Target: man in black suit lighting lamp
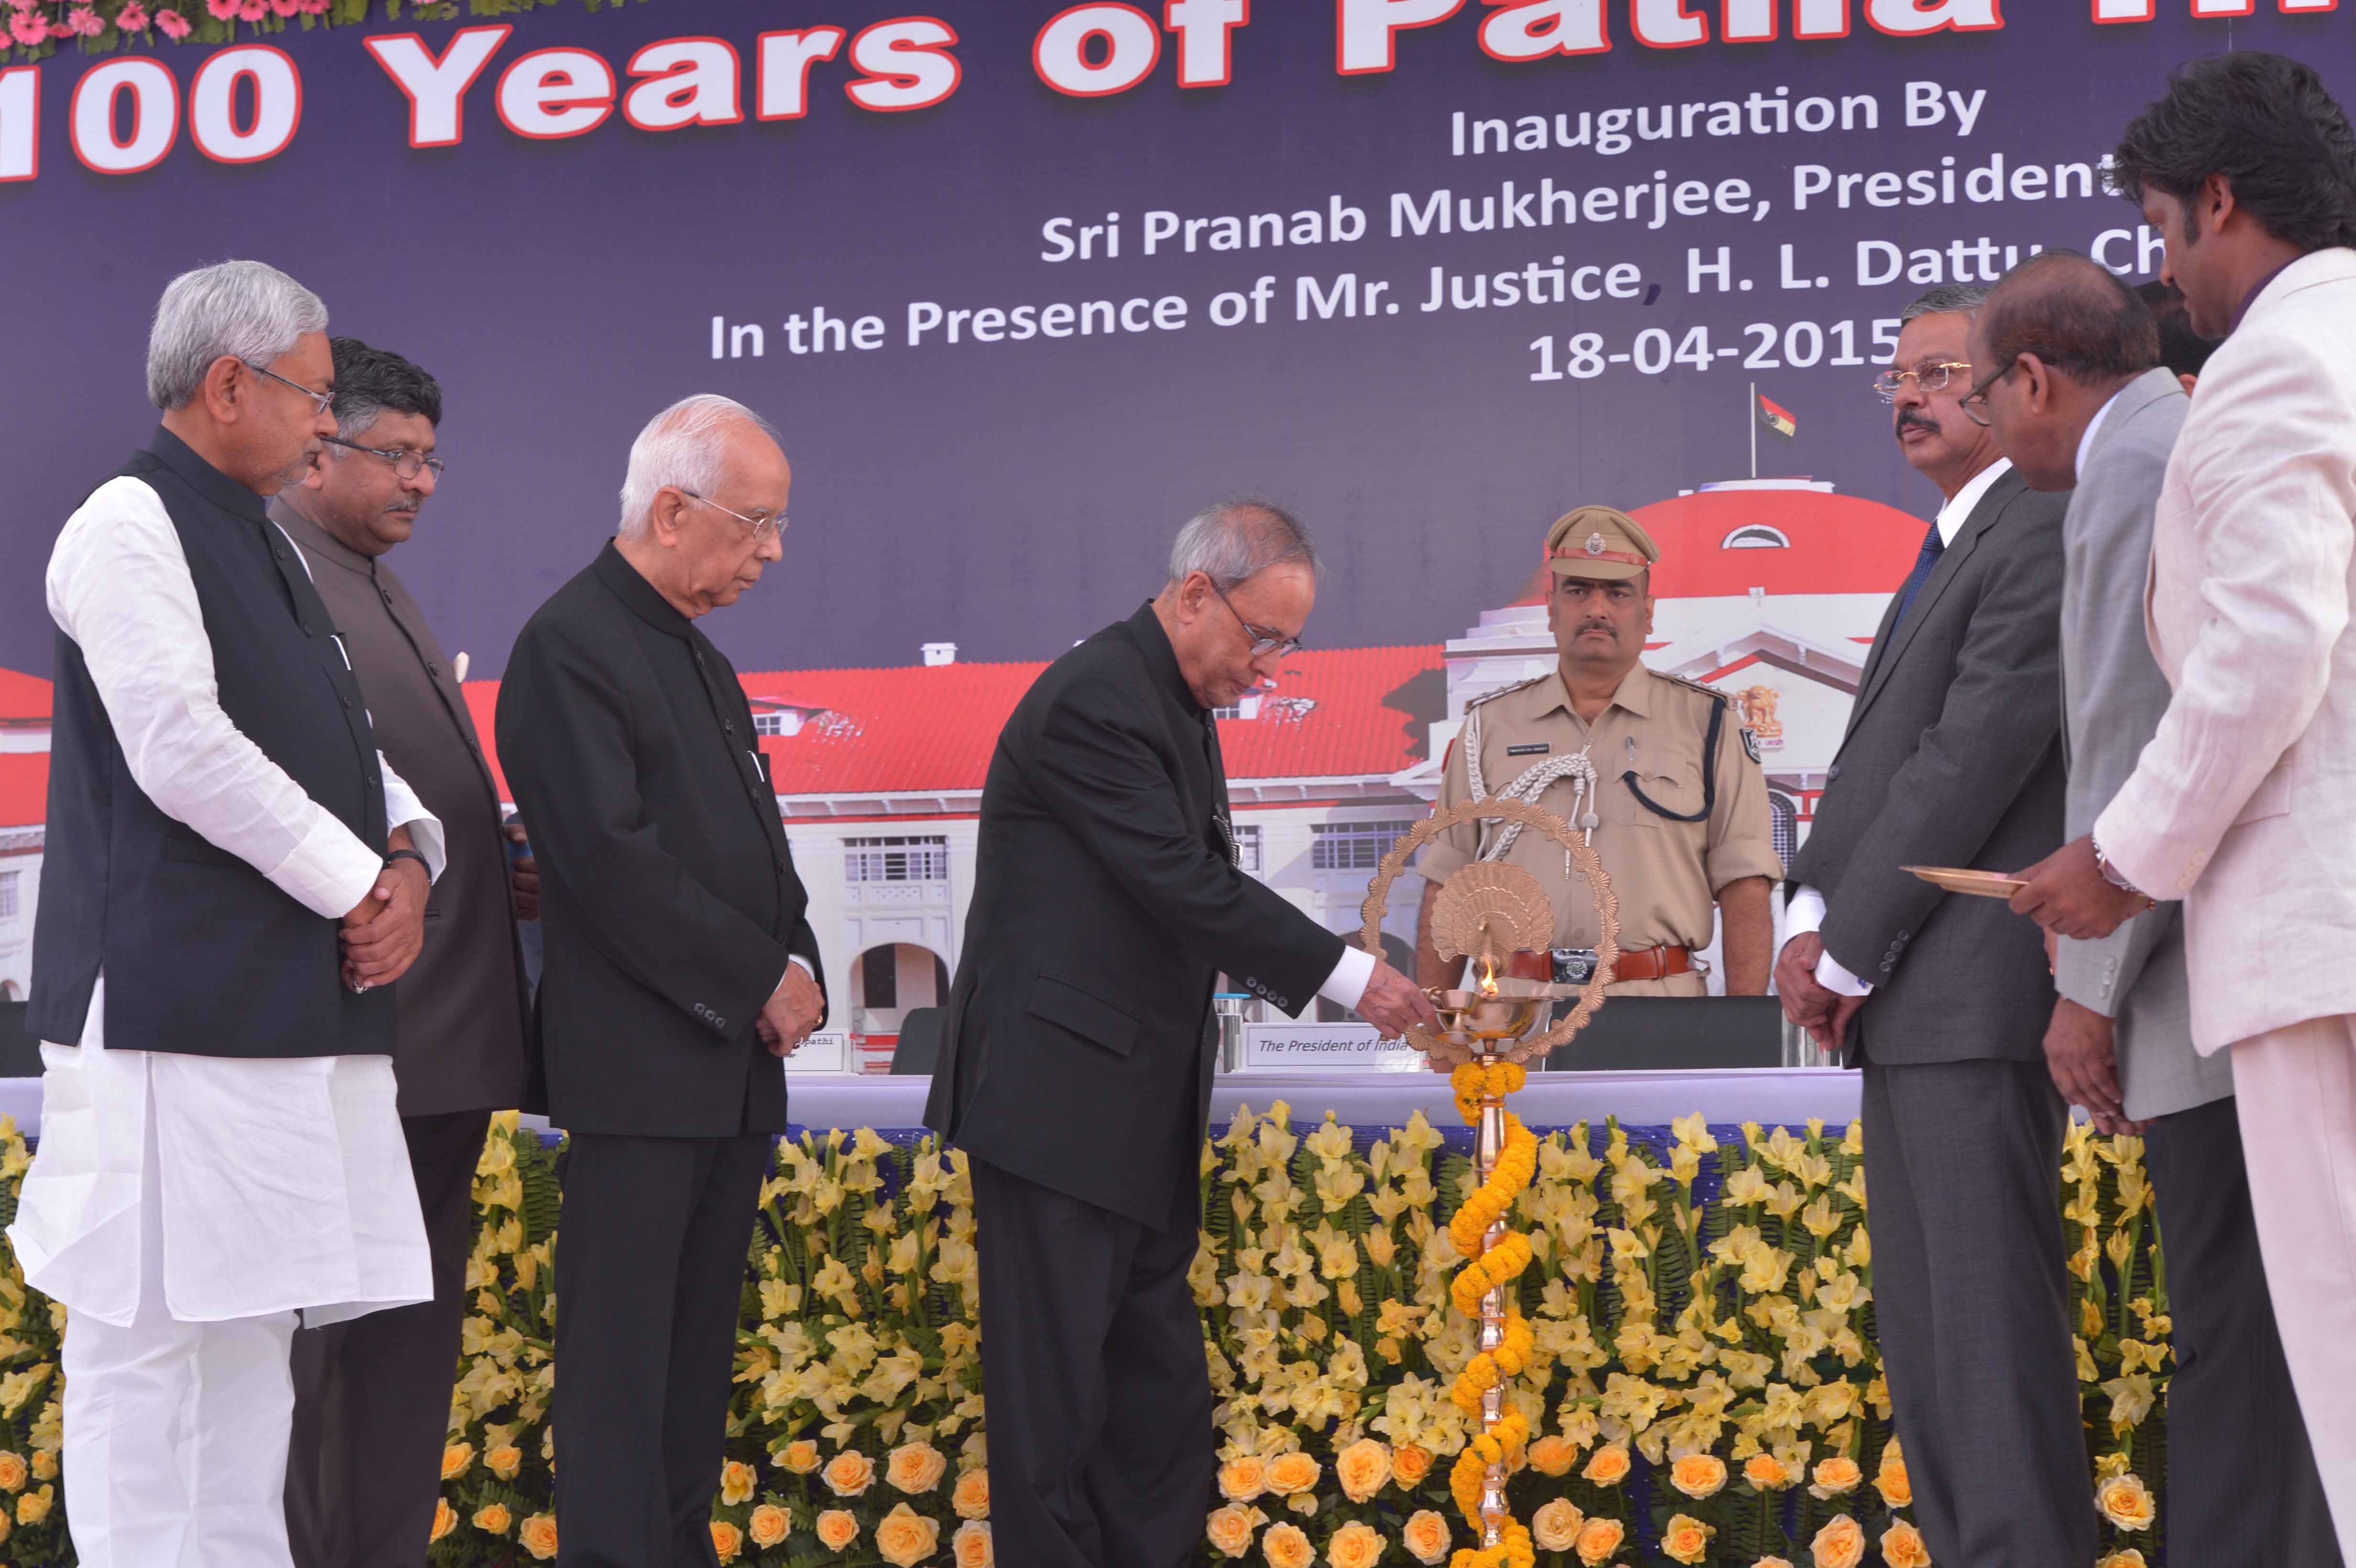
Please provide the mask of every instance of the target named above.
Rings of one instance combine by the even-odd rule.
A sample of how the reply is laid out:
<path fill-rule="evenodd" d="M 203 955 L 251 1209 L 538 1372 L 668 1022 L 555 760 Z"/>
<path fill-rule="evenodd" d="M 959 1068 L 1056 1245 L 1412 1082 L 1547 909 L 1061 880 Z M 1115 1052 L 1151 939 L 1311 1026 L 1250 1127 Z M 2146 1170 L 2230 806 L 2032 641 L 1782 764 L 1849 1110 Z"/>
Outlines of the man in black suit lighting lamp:
<path fill-rule="evenodd" d="M 1214 1475 L 1213 1396 L 1186 1272 L 1197 1251 L 1199 1159 L 1215 1061 L 1206 1027 L 1218 973 L 1291 1015 L 1323 994 L 1395 1036 L 1411 1022 L 1437 1023 L 1426 997 L 1405 976 L 1319 925 L 1237 868 L 1214 710 L 1274 677 L 1314 605 L 1317 557 L 1299 522 L 1265 503 L 1233 503 L 1203 512 L 1176 539 L 1167 585 L 1152 602 L 1065 654 L 1033 686 L 1002 731 L 983 791 L 975 891 L 926 1120 L 969 1156 L 976 1210 L 997 1556 L 1024 1568 L 1173 1568 L 1193 1562 Z"/>
<path fill-rule="evenodd" d="M 729 399 L 687 398 L 655 417 L 632 444 L 616 538 L 535 613 L 516 642 L 498 704 L 498 745 L 541 869 L 545 965 L 535 1013 L 552 1121 L 571 1133 L 555 1275 L 559 1301 L 553 1419 L 560 1568 L 629 1568 L 715 1563 L 708 1520 L 721 1474 L 743 1277 L 773 1136 L 786 1130 L 786 1087 L 778 1063 L 823 1018 L 817 945 L 742 686 L 728 661 L 692 623 L 738 600 L 779 557 L 792 471 L 768 426 Z"/>

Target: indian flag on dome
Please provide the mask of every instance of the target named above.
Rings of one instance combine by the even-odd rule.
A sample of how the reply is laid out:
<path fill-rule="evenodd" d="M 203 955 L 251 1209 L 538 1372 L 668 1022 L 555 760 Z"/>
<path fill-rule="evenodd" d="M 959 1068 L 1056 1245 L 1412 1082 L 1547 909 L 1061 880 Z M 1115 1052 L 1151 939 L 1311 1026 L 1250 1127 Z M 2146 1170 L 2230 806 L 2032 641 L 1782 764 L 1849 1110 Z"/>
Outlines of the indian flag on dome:
<path fill-rule="evenodd" d="M 1754 392 L 1758 422 L 1767 431 L 1786 440 L 1795 439 L 1796 434 L 1796 417 L 1763 394 Z"/>

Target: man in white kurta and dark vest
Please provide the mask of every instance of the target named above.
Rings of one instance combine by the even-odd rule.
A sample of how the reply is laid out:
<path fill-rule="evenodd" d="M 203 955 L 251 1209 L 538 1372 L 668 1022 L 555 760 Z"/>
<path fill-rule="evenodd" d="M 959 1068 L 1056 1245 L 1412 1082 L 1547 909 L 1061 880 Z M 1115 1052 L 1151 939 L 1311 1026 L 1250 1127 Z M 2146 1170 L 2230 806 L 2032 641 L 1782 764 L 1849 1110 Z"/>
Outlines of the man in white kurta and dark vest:
<path fill-rule="evenodd" d="M 510 861 L 493 780 L 453 664 L 386 557 L 410 539 L 444 469 L 435 449 L 443 400 L 434 379 L 400 356 L 346 336 L 331 339 L 337 430 L 311 476 L 273 499 L 269 514 L 302 551 L 356 669 L 380 749 L 443 827 L 448 860 L 427 906 L 423 951 L 397 990 L 393 1059 L 402 1123 L 434 1263 L 434 1299 L 297 1334 L 294 1352 L 296 1406 L 286 1496 L 290 1545 L 297 1568 L 416 1568 L 432 1533 L 467 1293 L 473 1181 L 492 1112 L 525 1104 L 527 997 L 515 920 L 536 914 L 536 872 Z"/>
<path fill-rule="evenodd" d="M 334 427 L 326 309 L 295 281 L 259 262 L 228 261 L 182 275 L 166 287 L 155 318 L 146 374 L 163 427 L 66 522 L 47 572 L 48 605 L 59 628 L 49 800 L 30 1028 L 44 1042 L 44 1125 L 10 1236 L 31 1286 L 65 1304 L 63 1437 L 72 1539 L 85 1568 L 282 1568 L 289 1560 L 282 1502 L 292 1401 L 288 1348 L 294 1329 L 430 1296 L 427 1249 L 395 1105 L 391 986 L 416 956 L 443 833 L 378 752 L 360 689 L 300 554 L 265 515 L 266 496 L 307 475 Z"/>

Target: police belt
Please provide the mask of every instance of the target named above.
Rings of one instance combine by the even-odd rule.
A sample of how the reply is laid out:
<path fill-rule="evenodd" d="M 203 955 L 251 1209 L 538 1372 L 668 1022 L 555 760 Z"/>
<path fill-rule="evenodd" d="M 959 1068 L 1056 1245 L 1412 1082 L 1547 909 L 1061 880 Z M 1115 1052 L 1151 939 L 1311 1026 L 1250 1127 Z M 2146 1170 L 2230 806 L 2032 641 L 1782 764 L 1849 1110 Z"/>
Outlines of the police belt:
<path fill-rule="evenodd" d="M 1695 965 L 1690 947 L 1664 945 L 1618 955 L 1607 984 L 1663 979 L 1693 971 Z M 1599 959 L 1597 950 L 1582 948 L 1550 949 L 1554 983 L 1584 986 L 1592 980 Z"/>

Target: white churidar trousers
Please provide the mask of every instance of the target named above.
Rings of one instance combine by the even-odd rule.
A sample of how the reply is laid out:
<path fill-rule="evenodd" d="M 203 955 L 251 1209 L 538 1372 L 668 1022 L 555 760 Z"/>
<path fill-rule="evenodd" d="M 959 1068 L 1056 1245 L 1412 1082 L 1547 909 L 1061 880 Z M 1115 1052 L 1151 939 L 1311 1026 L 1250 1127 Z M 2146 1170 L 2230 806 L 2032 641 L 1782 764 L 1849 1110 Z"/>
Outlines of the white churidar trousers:
<path fill-rule="evenodd" d="M 2356 1016 L 2315 1019 L 2237 1042 L 2232 1048 L 2234 1084 L 2252 1199 L 2268 1285 L 2286 1358 L 2344 1557 L 2356 1564 Z"/>
<path fill-rule="evenodd" d="M 70 1312 L 62 1343 L 63 1474 L 70 1480 L 70 1535 L 84 1568 L 287 1568 L 291 1562 L 283 1506 L 293 1393 L 288 1355 L 298 1316 L 293 1311 L 207 1322 L 176 1320 L 166 1302 L 161 1182 L 155 1118 L 145 1122 L 146 1157 L 139 1207 L 140 1289 L 136 1315 L 127 1328 Z"/>

